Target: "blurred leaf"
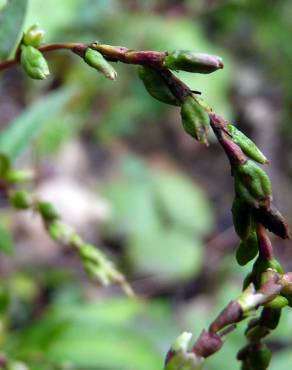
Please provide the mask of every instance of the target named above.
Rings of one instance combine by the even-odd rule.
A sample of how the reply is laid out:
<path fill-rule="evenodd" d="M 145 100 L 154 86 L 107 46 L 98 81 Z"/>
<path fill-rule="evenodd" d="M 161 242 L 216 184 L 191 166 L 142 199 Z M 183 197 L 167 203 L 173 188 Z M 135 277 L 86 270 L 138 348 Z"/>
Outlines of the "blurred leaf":
<path fill-rule="evenodd" d="M 20 35 L 22 28 L 26 12 L 28 0 L 8 0 L 7 4 L 2 5 L 2 9 L 0 9 L 0 60 L 8 58 L 11 54 L 16 45 Z"/>
<path fill-rule="evenodd" d="M 31 359 L 37 354 L 41 354 L 48 361 L 59 364 L 66 362 L 70 362 L 79 367 L 88 369 L 117 370 L 141 370 L 158 369 L 162 367 L 163 353 L 151 339 L 154 335 L 159 337 L 162 342 L 169 341 L 169 331 L 160 331 L 160 323 L 172 327 L 168 309 L 160 310 L 161 314 L 157 315 L 157 309 L 151 305 L 136 301 L 115 299 L 88 304 L 56 306 L 49 310 L 46 315 L 23 335 L 18 342 L 11 342 L 10 349 L 16 352 L 20 358 Z M 152 336 L 146 333 L 141 325 L 145 320 L 145 326 L 154 331 Z M 133 325 L 136 321 L 139 325 Z"/>
<path fill-rule="evenodd" d="M 157 195 L 157 201 L 167 218 L 174 224 L 190 232 L 195 235 L 204 235 L 212 230 L 213 224 L 213 214 L 209 203 L 203 191 L 185 176 L 175 173 L 157 172 L 155 175 L 155 186 L 154 190 Z"/>
<path fill-rule="evenodd" d="M 73 89 L 62 89 L 44 97 L 29 107 L 19 116 L 13 121 L 8 124 L 7 128 L 2 131 L 0 139 L 0 150 L 9 156 L 14 159 L 20 155 L 24 151 L 43 128 L 52 121 L 52 117 L 57 116 L 73 96 Z"/>
<path fill-rule="evenodd" d="M 8 228 L 7 228 L 2 224 L 0 222 L 0 251 L 6 253 L 4 254 L 10 255 L 14 253 L 14 248 L 15 248 L 13 240 L 10 232 Z"/>
<path fill-rule="evenodd" d="M 276 352 L 273 356 L 271 364 L 269 368 L 271 370 L 287 370 L 291 368 L 292 360 L 292 355 L 291 346 L 288 347 L 290 348 L 279 352 Z M 286 326 L 286 331 L 288 331 L 287 328 Z"/>
<path fill-rule="evenodd" d="M 52 0 L 44 2 L 41 0 L 30 0 L 29 3 L 27 18 L 25 24 L 28 27 L 33 24 L 37 23 L 40 24 L 46 33 L 46 40 L 49 42 L 53 41 L 55 37 L 56 38 L 59 31 L 74 21 L 74 16 L 78 16 L 78 10 L 76 9 L 76 5 L 81 0 Z"/>
<path fill-rule="evenodd" d="M 0 0 L 0 12 L 7 4 L 7 0 Z"/>
<path fill-rule="evenodd" d="M 128 237 L 130 235 L 139 234 L 149 230 L 156 230 L 159 226 L 160 221 L 154 205 L 154 199 L 151 184 L 151 174 L 149 170 L 142 160 L 138 160 L 135 156 L 130 156 L 123 160 L 122 167 L 123 174 L 121 178 L 116 181 L 110 183 L 105 186 L 104 193 L 105 197 L 110 201 L 113 206 L 113 215 L 109 225 L 110 232 L 116 234 Z"/>
<path fill-rule="evenodd" d="M 287 341 L 291 341 L 291 332 L 286 328 L 290 328 L 292 324 L 292 313 L 290 309 L 288 308 L 289 309 L 282 310 L 281 317 L 281 319 L 278 326 L 277 325 L 277 329 L 272 332 L 270 336 L 272 340 Z"/>
<path fill-rule="evenodd" d="M 113 217 L 110 224 L 110 230 L 116 234 L 125 236 L 142 233 L 146 230 L 156 230 L 159 226 L 159 221 L 158 216 L 153 205 L 153 198 L 149 184 L 140 182 L 133 182 L 125 180 L 117 183 L 109 184 L 105 191 L 105 196 L 109 199 L 113 206 Z"/>
<path fill-rule="evenodd" d="M 73 112 L 65 112 L 57 119 L 53 117 L 52 121 L 47 124 L 39 135 L 36 142 L 37 153 L 42 156 L 47 156 L 53 154 L 57 152 L 61 149 L 64 144 L 74 137 L 76 137 L 78 129 L 80 125 L 80 116 L 77 112 Z"/>
<path fill-rule="evenodd" d="M 132 267 L 138 274 L 152 274 L 163 283 L 186 279 L 197 274 L 202 266 L 203 252 L 201 237 L 211 230 L 213 223 L 212 211 L 207 199 L 202 191 L 197 187 L 186 177 L 178 173 L 168 173 L 164 171 L 152 170 L 142 161 L 132 156 L 125 159 L 122 166 L 123 176 L 119 181 L 113 182 L 106 186 L 105 195 L 113 206 L 113 217 L 109 225 L 109 232 L 116 235 L 126 238 L 127 244 L 126 254 L 131 262 Z"/>
<path fill-rule="evenodd" d="M 177 229 L 171 228 L 161 228 L 161 229 L 147 233 L 136 234 L 131 240 L 127 252 L 132 263 L 136 271 L 140 273 L 153 274 L 155 279 L 158 279 L 163 282 L 171 282 L 175 283 L 179 280 L 184 280 L 197 274 L 201 269 L 203 257 L 203 247 L 200 241 L 193 238 Z"/>

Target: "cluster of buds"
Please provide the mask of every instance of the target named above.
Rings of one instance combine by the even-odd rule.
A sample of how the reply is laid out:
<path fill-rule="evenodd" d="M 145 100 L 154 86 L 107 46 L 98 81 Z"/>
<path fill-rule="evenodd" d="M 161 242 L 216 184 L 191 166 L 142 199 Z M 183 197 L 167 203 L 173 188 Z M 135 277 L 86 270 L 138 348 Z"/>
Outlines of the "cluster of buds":
<path fill-rule="evenodd" d="M 9 200 L 10 205 L 17 210 L 30 210 L 38 214 L 41 218 L 51 238 L 60 244 L 69 247 L 77 252 L 82 262 L 84 268 L 89 277 L 106 287 L 110 284 L 118 284 L 128 296 L 133 296 L 134 294 L 124 275 L 120 273 L 113 263 L 98 249 L 94 246 L 85 242 L 76 231 L 66 224 L 61 221 L 59 213 L 53 204 L 49 202 L 41 200 L 34 194 L 28 191 L 18 189 L 19 185 L 31 180 L 34 177 L 32 171 L 24 170 L 16 170 L 12 167 L 10 159 L 4 154 L 0 154 L 0 189 L 4 197 Z"/>
<path fill-rule="evenodd" d="M 273 265 L 272 248 L 260 224 L 284 239 L 289 237 L 289 233 L 287 225 L 282 215 L 272 206 L 272 188 L 270 179 L 266 172 L 254 162 L 265 164 L 270 163 L 253 141 L 252 141 L 233 125 L 229 124 L 223 119 L 211 111 L 209 114 L 211 125 L 218 139 L 225 151 L 229 159 L 234 177 L 235 193 L 235 197 L 232 208 L 233 224 L 241 242 L 237 250 L 236 257 L 239 264 L 244 265 L 256 257 L 259 251 L 259 260 L 271 260 Z M 259 263 L 255 265 L 254 271 L 258 266 Z M 267 266 L 268 269 L 273 266 Z"/>
<path fill-rule="evenodd" d="M 46 79 L 49 74 L 49 68 L 46 60 L 40 49 L 40 47 L 44 37 L 44 31 L 36 25 L 32 25 L 23 35 L 21 43 L 20 43 L 18 52 L 21 64 L 25 72 L 32 78 L 41 80 Z M 94 49 L 95 42 L 89 47 L 84 45 L 73 48 L 75 53 L 80 55 L 88 65 L 95 69 L 111 80 L 115 80 L 117 76 L 115 69 L 111 65 L 103 56 L 101 53 Z"/>
<path fill-rule="evenodd" d="M 32 25 L 28 30 L 23 36 L 19 51 L 20 51 L 20 61 L 23 68 L 28 75 L 32 78 L 41 80 L 46 79 L 49 74 L 49 68 L 47 62 L 42 53 L 38 49 L 43 39 L 44 35 L 44 31 L 36 25 Z"/>
<path fill-rule="evenodd" d="M 248 324 L 245 335 L 249 343 L 238 352 L 237 359 L 242 362 L 242 369 L 246 369 L 257 370 L 255 369 L 265 370 L 268 368 L 272 355 L 270 350 L 262 340 L 265 337 L 273 330 L 277 327 L 280 319 L 282 308 L 288 305 L 288 300 L 282 295 L 285 285 L 282 281 L 289 280 L 286 285 L 290 287 L 286 290 L 291 290 L 291 281 L 288 275 L 279 274 L 269 268 L 263 275 L 263 284 L 257 292 L 251 284 L 242 294 L 238 302 L 239 302 L 246 315 L 262 304 L 263 308 L 259 317 L 251 320 Z"/>
<path fill-rule="evenodd" d="M 272 204 L 272 192 L 271 181 L 266 173 L 256 162 L 263 165 L 270 162 L 253 142 L 234 126 L 230 124 L 214 113 L 210 112 L 210 123 L 220 143 L 224 149 L 230 161 L 235 187 L 235 197 L 232 207 L 232 212 L 234 227 L 241 241 L 236 252 L 236 258 L 239 265 L 244 265 L 258 256 L 251 271 L 244 280 L 243 288 L 245 289 L 241 296 L 232 307 L 240 306 L 237 317 L 231 314 L 230 307 L 227 311 L 226 320 L 230 319 L 235 322 L 248 315 L 260 305 L 265 305 L 259 318 L 251 321 L 245 333 L 246 337 L 249 342 L 238 354 L 238 358 L 242 363 L 242 370 L 267 369 L 271 358 L 271 352 L 261 340 L 278 326 L 282 308 L 289 305 L 289 294 L 283 292 L 283 285 L 279 283 L 279 275 L 284 273 L 282 265 L 273 256 L 273 250 L 271 242 L 267 234 L 266 228 L 284 239 L 289 238 L 289 232 L 288 227 L 282 215 Z M 289 282 L 289 290 L 292 286 Z"/>
<path fill-rule="evenodd" d="M 84 268 L 89 277 L 98 282 L 103 286 L 107 286 L 111 284 L 118 284 L 128 296 L 134 296 L 132 289 L 122 274 L 117 269 L 113 263 L 98 249 L 93 245 L 86 243 L 77 232 L 68 225 L 64 223 L 60 220 L 60 216 L 54 205 L 49 202 L 41 200 L 36 196 L 27 191 L 19 190 L 12 190 L 9 195 L 10 204 L 16 209 L 21 210 L 31 210 L 34 212 L 39 214 L 51 238 L 60 244 L 71 249 L 74 249 L 78 254 L 82 262 Z"/>
<path fill-rule="evenodd" d="M 249 322 L 245 333 L 246 337 L 249 342 L 243 349 L 239 351 L 237 358 L 242 362 L 242 369 L 249 370 L 266 370 L 271 360 L 271 353 L 269 349 L 261 340 L 272 330 L 276 328 L 279 322 L 282 308 L 287 305 L 286 301 L 281 294 L 291 294 L 292 288 L 292 278 L 291 273 L 283 274 L 279 274 L 269 268 L 264 275 L 263 283 L 257 291 L 252 283 L 243 291 L 237 299 L 230 302 L 210 325 L 208 331 L 203 330 L 201 334 L 193 346 L 190 346 L 191 334 L 187 333 L 183 333 L 175 342 L 168 353 L 165 364 L 165 370 L 194 370 L 201 369 L 205 359 L 219 350 L 223 344 L 223 336 L 235 328 L 236 324 L 255 313 L 260 306 L 264 307 L 259 318 L 253 319 Z"/>
<path fill-rule="evenodd" d="M 76 231 L 66 224 L 61 221 L 59 214 L 53 204 L 49 202 L 40 200 L 32 194 L 26 191 L 21 191 L 19 190 L 10 192 L 10 202 L 15 209 L 26 210 L 30 209 L 36 212 L 40 215 L 51 238 L 60 244 L 75 250 L 78 254 L 83 264 L 85 270 L 89 277 L 90 277 L 104 286 L 107 286 L 111 284 L 119 284 L 126 294 L 130 296 L 134 295 L 132 289 L 122 274 L 117 269 L 113 263 L 98 249 L 94 246 L 85 242 Z"/>
<path fill-rule="evenodd" d="M 166 53 L 161 66 L 155 68 L 155 66 L 146 66 L 142 65 L 138 67 L 138 74 L 149 94 L 156 99 L 164 103 L 181 107 L 181 114 L 182 124 L 185 132 L 203 144 L 208 144 L 207 137 L 209 129 L 209 117 L 203 102 L 198 99 L 188 88 L 184 88 L 182 83 L 177 84 L 177 80 L 167 69 L 181 70 L 193 73 L 211 73 L 223 67 L 223 63 L 220 57 L 205 54 L 195 53 L 191 51 L 180 50 L 170 53 Z"/>

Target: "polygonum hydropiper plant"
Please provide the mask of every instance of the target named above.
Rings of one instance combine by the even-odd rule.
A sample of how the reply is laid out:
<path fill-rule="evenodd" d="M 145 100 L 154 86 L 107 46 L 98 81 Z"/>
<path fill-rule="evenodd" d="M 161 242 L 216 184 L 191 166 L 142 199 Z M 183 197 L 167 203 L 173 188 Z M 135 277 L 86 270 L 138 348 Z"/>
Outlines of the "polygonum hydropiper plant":
<path fill-rule="evenodd" d="M 208 145 L 208 132 L 211 128 L 229 160 L 234 183 L 235 195 L 232 207 L 233 222 L 235 230 L 241 240 L 236 252 L 236 258 L 239 265 L 244 265 L 255 258 L 252 270 L 246 277 L 243 283 L 243 291 L 238 298 L 230 302 L 210 325 L 208 329 L 203 331 L 194 345 L 190 346 L 191 334 L 185 333 L 178 337 L 168 353 L 165 362 L 165 370 L 192 370 L 201 369 L 205 359 L 219 350 L 223 345 L 223 337 L 236 328 L 237 323 L 261 310 L 258 316 L 249 320 L 245 333 L 247 344 L 237 353 L 237 359 L 242 362 L 241 368 L 263 370 L 268 368 L 272 354 L 263 340 L 278 325 L 283 307 L 292 305 L 292 272 L 285 273 L 281 265 L 274 256 L 267 229 L 283 239 L 289 238 L 288 227 L 282 215 L 272 204 L 272 186 L 268 175 L 257 163 L 264 165 L 270 163 L 253 141 L 231 124 L 217 114 L 192 90 L 171 71 L 209 74 L 223 68 L 223 63 L 220 57 L 184 50 L 178 50 L 171 52 L 137 51 L 118 46 L 105 45 L 97 42 L 89 44 L 72 43 L 42 44 L 44 32 L 36 26 L 32 26 L 23 36 L 14 59 L 0 62 L 0 70 L 3 71 L 19 63 L 32 79 L 45 79 L 49 74 L 49 68 L 43 53 L 60 49 L 67 49 L 80 57 L 89 65 L 111 80 L 116 80 L 117 74 L 111 63 L 120 62 L 138 66 L 138 75 L 150 96 L 164 103 L 180 107 L 182 125 L 185 132 L 203 144 Z M 67 245 L 76 250 L 88 274 L 102 284 L 117 283 L 129 294 L 133 292 L 123 276 L 105 256 L 95 247 L 83 241 L 81 237 L 67 225 L 61 222 L 58 213 L 53 205 L 39 199 L 28 191 L 20 189 L 19 185 L 31 180 L 31 173 L 13 169 L 8 157 L 3 152 L 0 159 L 1 190 L 15 209 L 22 210 L 30 209 L 39 214 L 50 236 L 59 243 Z"/>

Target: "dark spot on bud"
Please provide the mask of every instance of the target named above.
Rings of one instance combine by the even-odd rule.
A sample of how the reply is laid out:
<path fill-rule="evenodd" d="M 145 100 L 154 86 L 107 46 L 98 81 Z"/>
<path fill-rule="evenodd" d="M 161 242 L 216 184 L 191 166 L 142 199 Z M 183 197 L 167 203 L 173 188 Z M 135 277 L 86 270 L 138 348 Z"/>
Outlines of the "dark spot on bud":
<path fill-rule="evenodd" d="M 284 239 L 290 238 L 288 225 L 287 224 L 284 218 L 280 212 L 275 208 L 272 206 L 270 207 L 263 207 L 255 208 L 254 211 L 254 216 L 256 220 L 265 226 L 265 228 L 272 232 L 276 235 Z"/>

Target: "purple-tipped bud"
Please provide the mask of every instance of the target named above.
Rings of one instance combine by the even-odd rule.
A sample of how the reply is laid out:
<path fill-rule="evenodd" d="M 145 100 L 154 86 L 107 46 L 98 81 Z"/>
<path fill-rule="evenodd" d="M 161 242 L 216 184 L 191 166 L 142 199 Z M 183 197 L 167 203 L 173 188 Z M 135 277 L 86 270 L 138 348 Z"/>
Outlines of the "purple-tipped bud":
<path fill-rule="evenodd" d="M 176 370 L 180 369 L 191 370 L 199 370 L 202 368 L 203 358 L 190 351 L 189 350 L 189 346 L 192 335 L 193 334 L 185 332 L 177 338 L 169 351 L 166 356 L 164 370 Z"/>
<path fill-rule="evenodd" d="M 289 238 L 290 238 L 288 225 L 285 219 L 282 215 L 276 208 L 271 205 L 270 207 L 260 207 L 256 209 L 253 210 L 255 219 L 264 225 L 267 229 L 280 237 L 284 239 Z"/>
<path fill-rule="evenodd" d="M 208 357 L 219 350 L 220 350 L 223 344 L 223 341 L 219 335 L 213 332 L 208 332 L 204 330 L 203 330 L 201 334 L 193 348 L 193 351 L 197 356 L 205 358 Z"/>
<path fill-rule="evenodd" d="M 240 305 L 237 301 L 231 301 L 228 305 L 219 315 L 210 326 L 210 329 L 209 327 L 210 332 L 217 332 L 229 325 L 238 322 L 243 318 L 243 314 L 242 309 Z"/>
<path fill-rule="evenodd" d="M 184 50 L 177 50 L 170 53 L 165 57 L 164 62 L 164 67 L 174 70 L 181 70 L 189 72 L 206 74 L 211 73 L 219 69 L 222 69 L 224 65 L 222 60 L 220 57 L 203 53 L 196 53 L 192 51 Z"/>

